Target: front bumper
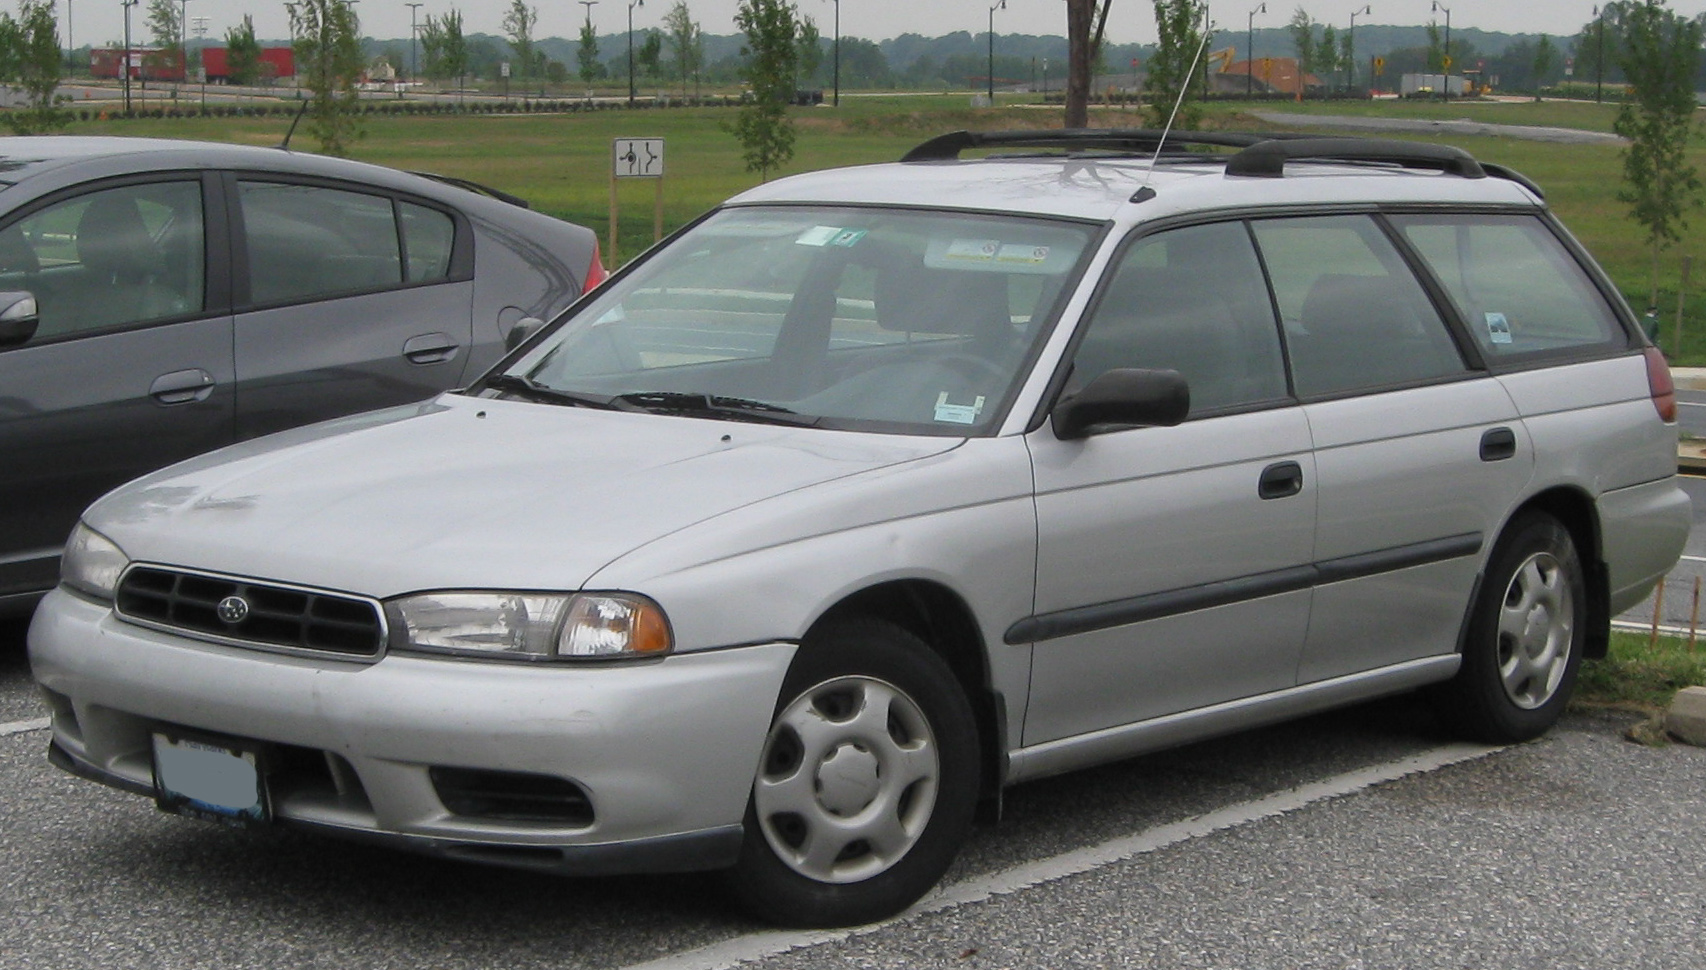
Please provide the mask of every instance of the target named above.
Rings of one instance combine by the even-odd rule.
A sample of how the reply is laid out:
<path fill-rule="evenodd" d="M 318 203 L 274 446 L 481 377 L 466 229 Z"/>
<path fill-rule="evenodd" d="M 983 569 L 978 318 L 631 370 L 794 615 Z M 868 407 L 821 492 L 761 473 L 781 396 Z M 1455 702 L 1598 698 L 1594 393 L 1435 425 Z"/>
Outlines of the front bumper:
<path fill-rule="evenodd" d="M 121 622 L 110 610 L 61 589 L 47 595 L 28 634 L 31 665 L 52 710 L 54 763 L 75 773 L 138 793 L 153 792 L 150 736 L 163 725 L 259 742 L 292 768 L 269 779 L 274 817 L 283 823 L 432 854 L 584 874 L 714 868 L 732 863 L 740 841 L 740 826 L 766 729 L 795 645 L 778 643 L 676 655 L 646 664 L 552 667 L 394 656 L 366 665 L 274 655 L 198 641 Z M 525 820 L 451 811 L 433 784 L 433 767 L 548 776 L 578 786 L 591 806 L 587 817 L 570 821 Z"/>

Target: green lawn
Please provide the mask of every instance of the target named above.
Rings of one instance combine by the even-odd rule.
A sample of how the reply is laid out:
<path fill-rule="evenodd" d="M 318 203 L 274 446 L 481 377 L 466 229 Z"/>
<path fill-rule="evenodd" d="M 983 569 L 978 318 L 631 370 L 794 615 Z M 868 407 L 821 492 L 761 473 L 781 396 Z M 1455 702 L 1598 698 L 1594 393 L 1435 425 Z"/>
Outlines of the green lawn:
<path fill-rule="evenodd" d="M 668 177 L 663 188 L 666 233 L 758 180 L 742 166 L 737 143 L 721 126 L 734 115 L 733 108 L 694 108 L 659 111 L 607 111 L 558 115 L 370 116 L 354 156 L 394 167 L 426 170 L 473 179 L 527 198 L 541 211 L 588 225 L 608 239 L 610 143 L 619 136 L 666 138 Z M 1488 161 L 1506 164 L 1539 182 L 1559 216 L 1597 257 L 1638 311 L 1647 305 L 1650 258 L 1640 230 L 1615 196 L 1622 174 L 1617 146 L 1570 146 L 1497 137 L 1451 136 L 1447 140 Z M 971 109 L 965 95 L 844 97 L 841 108 L 794 108 L 798 128 L 797 155 L 783 173 L 895 159 L 923 139 L 953 129 L 1041 128 L 1059 125 L 1060 110 L 1004 100 L 998 109 Z M 1608 130 L 1615 108 L 1590 102 L 1454 103 L 1384 101 L 1380 102 L 1262 103 L 1258 108 L 1297 114 L 1296 127 L 1307 130 L 1310 113 L 1473 119 L 1514 124 Z M 72 131 L 276 144 L 289 124 L 284 118 L 79 121 Z M 1691 253 L 1696 265 L 1689 319 L 1706 320 L 1706 237 L 1698 212 L 1685 244 L 1666 256 L 1661 269 L 1660 309 L 1666 348 L 1679 363 L 1706 363 L 1706 328 L 1695 325 L 1679 355 L 1672 344 L 1681 251 Z M 631 258 L 652 241 L 654 186 L 630 180 L 620 185 L 621 252 L 604 254 L 612 267 Z M 1212 105 L 1207 123 L 1216 128 L 1258 129 L 1271 126 L 1248 115 L 1251 104 Z M 1135 126 L 1142 123 L 1130 109 L 1093 112 L 1095 126 Z M 1697 168 L 1706 173 L 1706 138 L 1698 136 L 1691 155 Z"/>

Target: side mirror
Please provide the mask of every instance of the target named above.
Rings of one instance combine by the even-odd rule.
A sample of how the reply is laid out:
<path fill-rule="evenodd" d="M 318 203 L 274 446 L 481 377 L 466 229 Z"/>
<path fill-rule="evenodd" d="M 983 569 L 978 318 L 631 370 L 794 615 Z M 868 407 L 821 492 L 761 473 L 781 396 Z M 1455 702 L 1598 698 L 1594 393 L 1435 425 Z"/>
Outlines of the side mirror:
<path fill-rule="evenodd" d="M 511 352 L 523 344 L 530 337 L 544 326 L 544 321 L 536 317 L 529 316 L 521 319 L 507 332 L 505 339 L 505 353 Z"/>
<path fill-rule="evenodd" d="M 1171 427 L 1182 423 L 1190 409 L 1189 389 L 1184 377 L 1174 370 L 1119 368 L 1102 373 L 1081 390 L 1057 403 L 1051 415 L 1052 427 L 1057 437 L 1063 440 L 1083 438 L 1102 431 L 1134 427 L 1154 426 Z"/>
<path fill-rule="evenodd" d="M 0 292 L 0 347 L 18 346 L 28 342 L 37 332 L 39 325 L 38 304 L 33 294 L 25 291 Z"/>

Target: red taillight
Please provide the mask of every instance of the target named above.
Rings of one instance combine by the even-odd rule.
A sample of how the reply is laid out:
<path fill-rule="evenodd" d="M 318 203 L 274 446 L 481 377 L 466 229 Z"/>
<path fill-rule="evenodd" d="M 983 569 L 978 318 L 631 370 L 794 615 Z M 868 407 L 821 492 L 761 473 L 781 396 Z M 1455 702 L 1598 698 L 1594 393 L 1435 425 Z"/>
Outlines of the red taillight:
<path fill-rule="evenodd" d="M 1656 347 L 1648 347 L 1644 349 L 1651 399 L 1660 417 L 1665 423 L 1675 423 L 1677 415 L 1677 404 L 1674 384 L 1667 361 Z"/>
<path fill-rule="evenodd" d="M 603 266 L 598 243 L 595 239 L 591 263 L 587 270 L 583 287 L 583 294 L 590 292 L 603 282 L 609 275 Z"/>

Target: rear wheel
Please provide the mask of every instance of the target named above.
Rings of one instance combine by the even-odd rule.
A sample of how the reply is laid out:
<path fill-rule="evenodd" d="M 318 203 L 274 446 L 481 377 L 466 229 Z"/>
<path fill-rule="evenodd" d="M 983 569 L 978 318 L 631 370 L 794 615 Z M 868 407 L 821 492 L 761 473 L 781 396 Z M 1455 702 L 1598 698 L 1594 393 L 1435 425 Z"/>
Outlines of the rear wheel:
<path fill-rule="evenodd" d="M 969 828 L 978 791 L 978 750 L 974 722 L 964 694 L 947 665 L 917 637 L 883 620 L 857 619 L 835 625 L 804 644 L 787 677 L 765 744 L 745 820 L 746 834 L 740 859 L 729 875 L 733 892 L 753 914 L 773 922 L 805 926 L 855 925 L 897 914 L 928 891 L 948 868 Z"/>
<path fill-rule="evenodd" d="M 1495 546 L 1472 617 L 1459 674 L 1436 692 L 1436 708 L 1450 722 L 1475 737 L 1494 743 L 1524 741 L 1545 733 L 1563 713 L 1578 672 L 1586 636 L 1587 597 L 1583 570 L 1570 532 L 1554 518 L 1543 513 L 1527 513 L 1512 522 Z"/>

